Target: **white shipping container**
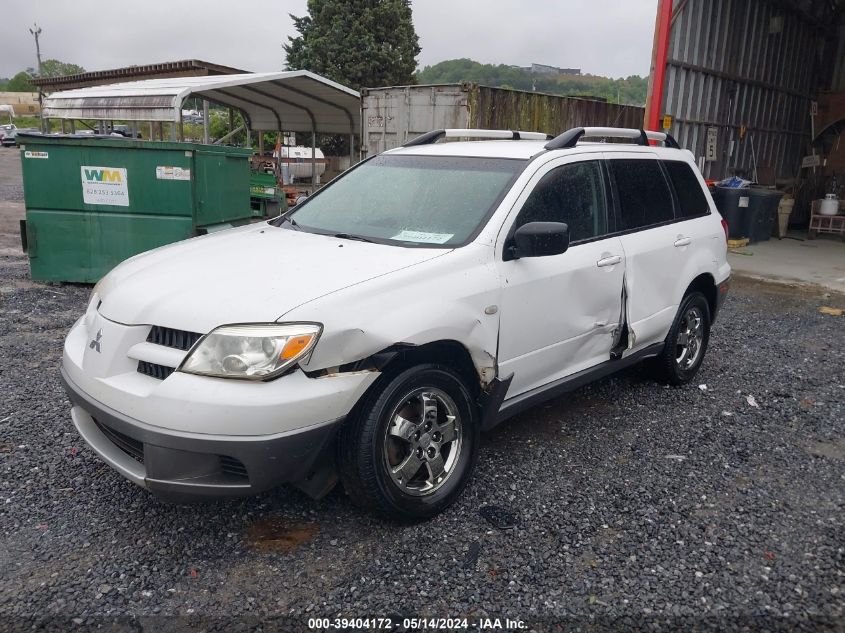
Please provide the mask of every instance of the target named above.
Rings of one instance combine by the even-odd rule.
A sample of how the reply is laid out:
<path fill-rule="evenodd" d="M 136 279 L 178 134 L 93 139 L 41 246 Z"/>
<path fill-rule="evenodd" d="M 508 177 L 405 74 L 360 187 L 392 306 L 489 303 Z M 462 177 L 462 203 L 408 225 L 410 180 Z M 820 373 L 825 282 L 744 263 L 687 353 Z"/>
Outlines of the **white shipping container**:
<path fill-rule="evenodd" d="M 469 93 L 460 84 L 432 86 L 409 86 L 369 89 L 362 94 L 362 128 L 363 132 L 362 147 L 365 156 L 376 154 L 401 145 L 408 140 L 431 130 L 469 127 Z"/>
<path fill-rule="evenodd" d="M 483 86 L 470 83 L 457 84 L 404 86 L 362 89 L 362 152 L 365 157 L 402 145 L 409 140 L 431 130 L 476 128 L 487 129 L 509 129 L 557 134 L 576 126 L 642 127 L 644 111 L 642 107 L 612 104 L 597 98 L 572 97 Z"/>

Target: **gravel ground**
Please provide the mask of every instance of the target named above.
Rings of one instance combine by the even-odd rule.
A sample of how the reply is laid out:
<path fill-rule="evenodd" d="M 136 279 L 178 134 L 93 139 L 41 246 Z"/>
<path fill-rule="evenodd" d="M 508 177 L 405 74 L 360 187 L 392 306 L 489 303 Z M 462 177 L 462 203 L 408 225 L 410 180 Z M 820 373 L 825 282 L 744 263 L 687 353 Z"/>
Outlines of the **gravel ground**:
<path fill-rule="evenodd" d="M 20 151 L 18 148 L 2 147 L 0 150 L 0 201 L 13 202 L 24 202 L 23 194 L 22 173 L 20 161 Z"/>
<path fill-rule="evenodd" d="M 24 202 L 23 188 L 22 185 L 14 185 L 0 184 L 0 199 L 3 200 L 13 202 Z"/>
<path fill-rule="evenodd" d="M 42 630 L 202 630 L 257 630 L 258 618 L 276 618 L 260 630 L 308 630 L 307 617 L 450 616 L 520 618 L 535 630 L 845 630 L 845 376 L 842 359 L 844 319 L 817 313 L 819 305 L 845 304 L 840 297 L 750 282 L 737 283 L 714 331 L 708 356 L 695 383 L 681 389 L 658 386 L 637 368 L 520 415 L 485 437 L 475 477 L 458 504 L 426 524 L 408 527 L 381 523 L 353 508 L 340 490 L 317 503 L 287 488 L 250 499 L 181 507 L 161 502 L 100 463 L 73 430 L 58 374 L 63 336 L 83 309 L 89 290 L 83 286 L 48 286 L 29 282 L 24 258 L 0 255 L 0 525 L 0 618 L 2 631 L 31 630 L 40 619 Z M 512 514 L 514 528 L 498 529 L 484 518 L 490 505 Z"/>

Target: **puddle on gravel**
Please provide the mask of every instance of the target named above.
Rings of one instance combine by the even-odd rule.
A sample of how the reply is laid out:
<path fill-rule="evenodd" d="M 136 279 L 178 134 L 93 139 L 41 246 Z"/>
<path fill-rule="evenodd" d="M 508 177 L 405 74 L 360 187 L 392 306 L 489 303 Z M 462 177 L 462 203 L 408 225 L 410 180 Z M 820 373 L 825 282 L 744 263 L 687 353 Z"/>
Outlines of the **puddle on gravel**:
<path fill-rule="evenodd" d="M 516 527 L 519 520 L 517 515 L 502 506 L 494 505 L 487 505 L 479 508 L 479 514 L 489 523 L 493 526 L 499 529 L 506 530 L 512 529 Z"/>
<path fill-rule="evenodd" d="M 247 531 L 246 540 L 251 547 L 266 552 L 279 552 L 284 553 L 293 551 L 303 544 L 313 539 L 319 531 L 319 525 L 311 522 L 294 522 L 278 517 L 265 517 L 253 523 Z"/>

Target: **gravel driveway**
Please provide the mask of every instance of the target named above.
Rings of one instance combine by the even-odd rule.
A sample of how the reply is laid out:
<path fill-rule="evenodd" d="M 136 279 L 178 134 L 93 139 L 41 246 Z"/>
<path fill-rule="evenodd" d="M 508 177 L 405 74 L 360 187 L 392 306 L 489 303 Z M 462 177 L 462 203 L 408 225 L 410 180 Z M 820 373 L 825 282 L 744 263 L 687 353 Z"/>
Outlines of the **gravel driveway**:
<path fill-rule="evenodd" d="M 845 387 L 843 319 L 819 314 L 817 307 L 842 302 L 810 291 L 738 282 L 714 330 L 709 353 L 695 384 L 682 388 L 659 387 L 637 368 L 525 413 L 485 437 L 476 476 L 457 505 L 433 521 L 412 527 L 382 524 L 353 508 L 339 489 L 319 503 L 287 488 L 252 499 L 180 507 L 161 502 L 100 463 L 73 431 L 58 374 L 63 336 L 85 305 L 89 287 L 31 284 L 23 257 L 1 255 L 0 274 L 0 610 L 3 631 L 26 630 L 39 618 L 51 630 L 89 630 L 120 617 L 118 630 L 249 630 L 250 618 L 280 617 L 261 630 L 308 630 L 308 617 L 362 617 L 451 616 L 518 618 L 534 630 L 714 629 L 844 630 L 845 609 Z M 499 529 L 487 521 L 494 505 L 513 529 Z"/>

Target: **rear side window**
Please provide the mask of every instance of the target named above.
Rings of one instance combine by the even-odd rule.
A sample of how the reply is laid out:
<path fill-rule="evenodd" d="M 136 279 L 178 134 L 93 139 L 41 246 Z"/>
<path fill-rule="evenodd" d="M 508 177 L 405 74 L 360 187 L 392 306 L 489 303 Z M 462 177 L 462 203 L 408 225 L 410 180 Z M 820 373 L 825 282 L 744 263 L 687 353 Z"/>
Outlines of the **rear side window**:
<path fill-rule="evenodd" d="M 665 161 L 664 165 L 675 190 L 679 205 L 679 215 L 683 217 L 695 217 L 705 215 L 710 212 L 708 203 L 698 179 L 688 163 L 677 161 Z"/>
<path fill-rule="evenodd" d="M 514 230 L 529 222 L 562 222 L 568 225 L 570 233 L 570 240 L 574 242 L 600 236 L 607 233 L 607 208 L 603 176 L 600 161 L 587 161 L 560 166 L 553 169 L 543 176 L 534 188 L 522 209 L 514 226 Z"/>
<path fill-rule="evenodd" d="M 657 160 L 643 159 L 615 159 L 609 161 L 614 175 L 620 207 L 620 230 L 631 230 L 656 224 L 674 219 L 673 203 L 670 189 Z"/>

